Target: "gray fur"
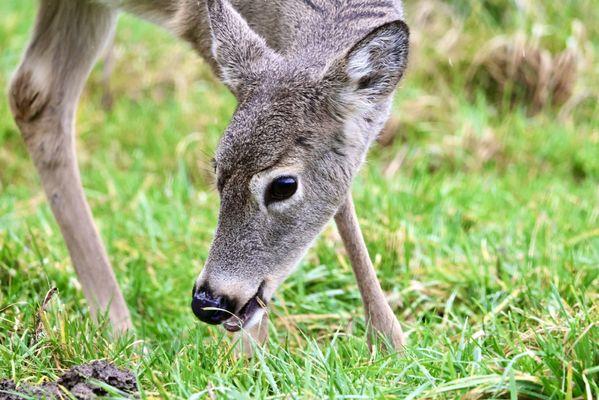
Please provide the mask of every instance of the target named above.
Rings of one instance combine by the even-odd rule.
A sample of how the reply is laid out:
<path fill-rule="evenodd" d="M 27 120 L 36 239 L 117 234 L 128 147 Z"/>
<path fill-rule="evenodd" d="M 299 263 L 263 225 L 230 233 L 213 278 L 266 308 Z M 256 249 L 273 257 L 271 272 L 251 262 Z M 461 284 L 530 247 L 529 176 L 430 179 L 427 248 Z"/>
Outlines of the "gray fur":
<path fill-rule="evenodd" d="M 264 298 L 268 300 L 282 280 L 289 275 L 311 243 L 346 199 L 352 180 L 364 159 L 368 148 L 388 118 L 392 95 L 406 67 L 408 51 L 408 31 L 399 0 L 233 0 L 231 5 L 227 0 L 86 0 L 80 7 L 68 6 L 71 0 L 42 0 L 34 38 L 13 83 L 11 94 L 13 111 L 43 178 L 47 167 L 61 162 L 73 140 L 72 133 L 63 126 L 71 124 L 73 111 L 83 82 L 106 34 L 103 21 L 77 24 L 78 15 L 56 18 L 56 12 L 111 14 L 108 9 L 120 8 L 161 24 L 191 44 L 209 63 L 239 99 L 238 107 L 217 149 L 215 161 L 221 204 L 218 224 L 207 262 L 196 284 L 209 286 L 214 293 L 232 297 L 240 307 L 264 284 Z M 291 199 L 265 206 L 264 191 L 272 179 L 281 174 L 298 176 L 300 189 Z M 76 165 L 71 157 L 68 162 L 72 177 L 59 175 L 60 185 L 80 185 Z M 100 26 L 103 36 L 87 40 L 93 48 L 86 53 L 73 44 L 82 43 L 80 38 L 94 35 Z M 90 258 L 107 258 L 98 238 L 91 238 L 99 244 Z M 51 66 L 56 74 L 44 83 L 47 63 L 59 63 Z M 54 210 L 60 225 L 67 225 L 68 216 Z M 85 264 L 80 257 L 72 252 L 74 264 Z M 77 238 L 65 237 L 70 250 Z M 95 231 L 91 218 L 85 225 L 88 230 Z M 47 121 L 59 118 L 49 129 Z M 88 207 L 80 198 L 77 207 Z M 47 189 L 48 197 L 56 190 L 52 187 Z M 102 298 L 99 307 L 108 303 Z"/>
<path fill-rule="evenodd" d="M 408 30 L 404 23 L 396 19 L 401 14 L 395 2 L 377 2 L 377 12 L 372 11 L 366 2 L 359 7 L 348 1 L 315 3 L 311 1 L 273 2 L 280 17 L 265 19 L 279 22 L 272 30 L 272 40 L 262 41 L 227 3 L 221 0 L 209 0 L 208 6 L 213 38 L 213 56 L 224 80 L 238 96 L 239 106 L 221 140 L 215 158 L 218 186 L 221 202 L 218 226 L 206 264 L 197 285 L 207 285 L 216 293 L 235 299 L 240 308 L 264 282 L 264 297 L 268 299 L 280 283 L 293 269 L 310 244 L 335 213 L 349 190 L 351 182 L 363 160 L 367 149 L 386 121 L 392 94 L 407 64 Z M 272 177 L 262 178 L 269 170 L 299 177 L 301 193 L 284 202 L 265 207 L 263 191 L 256 193 L 251 190 L 253 180 L 260 182 L 259 187 L 266 188 Z M 246 11 L 245 17 L 251 22 L 254 17 Z"/>

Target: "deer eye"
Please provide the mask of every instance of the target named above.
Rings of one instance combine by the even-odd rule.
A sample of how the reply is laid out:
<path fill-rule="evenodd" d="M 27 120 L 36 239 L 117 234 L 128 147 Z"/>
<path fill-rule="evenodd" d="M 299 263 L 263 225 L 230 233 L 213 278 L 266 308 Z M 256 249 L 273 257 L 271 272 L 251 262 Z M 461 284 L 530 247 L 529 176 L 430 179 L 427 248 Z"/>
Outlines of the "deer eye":
<path fill-rule="evenodd" d="M 274 179 L 270 184 L 266 192 L 265 201 L 266 205 L 269 205 L 271 203 L 285 200 L 291 197 L 296 192 L 298 185 L 296 178 L 291 176 L 281 176 Z"/>

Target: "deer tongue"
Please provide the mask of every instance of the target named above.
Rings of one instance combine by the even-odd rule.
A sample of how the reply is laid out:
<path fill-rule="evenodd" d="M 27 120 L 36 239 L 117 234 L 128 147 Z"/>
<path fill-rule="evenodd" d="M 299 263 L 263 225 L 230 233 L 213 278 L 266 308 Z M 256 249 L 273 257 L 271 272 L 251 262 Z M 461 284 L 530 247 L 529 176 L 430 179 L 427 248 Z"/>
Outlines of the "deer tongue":
<path fill-rule="evenodd" d="M 254 295 L 239 311 L 239 312 L 223 322 L 223 326 L 227 331 L 231 332 L 235 332 L 245 327 L 245 326 L 259 310 L 266 307 L 265 303 L 258 295 Z"/>

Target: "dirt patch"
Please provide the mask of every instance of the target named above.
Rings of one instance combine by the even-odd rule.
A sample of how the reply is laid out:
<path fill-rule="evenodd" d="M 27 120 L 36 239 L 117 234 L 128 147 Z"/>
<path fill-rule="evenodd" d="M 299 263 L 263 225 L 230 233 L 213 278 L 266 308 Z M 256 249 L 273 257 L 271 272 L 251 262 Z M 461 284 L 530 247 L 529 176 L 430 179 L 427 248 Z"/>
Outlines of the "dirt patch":
<path fill-rule="evenodd" d="M 18 386 L 10 380 L 0 380 L 0 400 L 19 400 L 25 398 L 66 399 L 73 397 L 77 399 L 91 399 L 110 394 L 93 382 L 100 381 L 112 387 L 133 397 L 137 392 L 136 378 L 132 372 L 120 369 L 111 364 L 104 361 L 95 361 L 90 363 L 76 366 L 65 372 L 57 381 L 35 386 L 24 384 Z"/>

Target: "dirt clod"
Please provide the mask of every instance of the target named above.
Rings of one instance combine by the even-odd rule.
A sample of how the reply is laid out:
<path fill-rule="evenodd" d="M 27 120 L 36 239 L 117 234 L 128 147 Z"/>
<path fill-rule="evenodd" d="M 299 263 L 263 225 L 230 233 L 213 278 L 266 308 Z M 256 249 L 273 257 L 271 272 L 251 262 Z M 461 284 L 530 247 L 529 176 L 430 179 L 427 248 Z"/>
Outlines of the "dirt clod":
<path fill-rule="evenodd" d="M 94 381 L 100 381 L 120 391 L 133 396 L 137 391 L 136 379 L 132 372 L 120 369 L 105 361 L 94 361 L 87 364 L 76 366 L 65 372 L 57 381 L 35 386 L 25 384 L 17 386 L 11 380 L 0 380 L 0 400 L 15 400 L 29 397 L 51 399 L 68 399 L 67 392 L 73 397 L 86 400 L 109 394 L 105 390 L 94 383 Z"/>
<path fill-rule="evenodd" d="M 7 380 L 0 380 L 0 400 L 21 400 L 27 398 L 58 399 L 65 398 L 62 395 L 60 390 L 55 383 L 48 383 L 37 386 L 26 385 L 28 384 L 21 385 L 17 388 L 14 382 Z"/>

